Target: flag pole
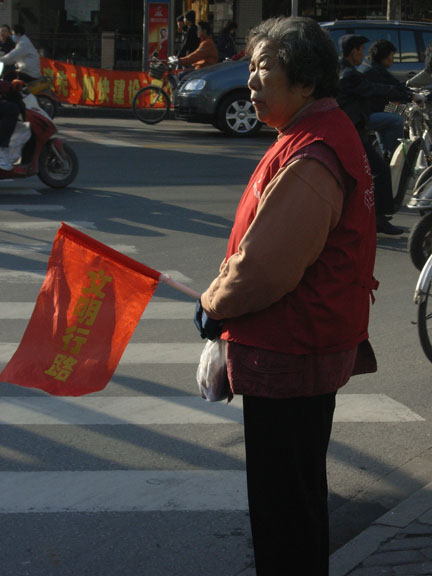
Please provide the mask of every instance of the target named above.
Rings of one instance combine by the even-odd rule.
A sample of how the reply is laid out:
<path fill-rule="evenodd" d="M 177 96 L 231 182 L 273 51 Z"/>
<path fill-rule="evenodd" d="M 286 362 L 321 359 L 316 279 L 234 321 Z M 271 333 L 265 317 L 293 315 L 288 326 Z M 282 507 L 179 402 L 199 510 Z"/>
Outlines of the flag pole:
<path fill-rule="evenodd" d="M 198 292 L 186 286 L 185 285 L 174 280 L 168 275 L 161 273 L 159 279 L 159 281 L 197 300 L 200 299 L 201 294 Z"/>

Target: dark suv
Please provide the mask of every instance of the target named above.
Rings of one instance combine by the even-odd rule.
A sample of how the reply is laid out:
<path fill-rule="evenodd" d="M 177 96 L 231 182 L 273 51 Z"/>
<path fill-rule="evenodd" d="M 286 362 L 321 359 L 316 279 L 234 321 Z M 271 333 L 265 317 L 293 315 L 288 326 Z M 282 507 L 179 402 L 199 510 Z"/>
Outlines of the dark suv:
<path fill-rule="evenodd" d="M 220 130 L 231 136 L 250 136 L 256 133 L 261 127 L 249 98 L 247 83 L 249 75 L 248 62 L 244 61 L 228 61 L 193 72 L 187 76 L 176 92 L 175 103 L 175 116 L 182 120 L 212 124 Z M 426 45 L 432 41 L 432 25 L 420 23 L 364 20 L 327 22 L 321 24 L 330 34 L 338 48 L 338 37 L 348 33 L 354 33 L 366 36 L 371 43 L 378 39 L 388 39 L 397 47 L 394 63 L 390 70 L 399 80 L 404 81 L 424 68 L 424 52 Z"/>

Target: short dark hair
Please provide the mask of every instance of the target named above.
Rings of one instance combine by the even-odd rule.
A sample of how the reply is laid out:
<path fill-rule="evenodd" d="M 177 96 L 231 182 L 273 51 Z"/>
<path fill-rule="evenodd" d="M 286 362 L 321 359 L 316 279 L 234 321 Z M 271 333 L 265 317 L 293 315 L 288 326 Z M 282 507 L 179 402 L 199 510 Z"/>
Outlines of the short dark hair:
<path fill-rule="evenodd" d="M 212 32 L 211 31 L 210 25 L 208 22 L 204 21 L 200 21 L 199 20 L 198 25 L 201 29 L 206 31 L 208 35 Z"/>
<path fill-rule="evenodd" d="M 11 29 L 9 25 L 7 24 L 2 24 L 0 27 L 2 28 L 6 28 L 10 33 L 11 31 Z"/>
<path fill-rule="evenodd" d="M 184 19 L 185 19 L 195 24 L 196 16 L 195 11 L 193 10 L 188 10 L 184 15 Z"/>
<path fill-rule="evenodd" d="M 238 24 L 234 21 L 228 21 L 226 25 L 223 28 L 221 32 L 221 34 L 228 34 L 232 29 L 237 30 L 238 28 Z"/>
<path fill-rule="evenodd" d="M 370 62 L 376 64 L 380 64 L 383 59 L 387 57 L 392 53 L 396 53 L 396 48 L 393 43 L 389 41 L 384 39 L 380 39 L 372 43 L 368 51 L 368 58 Z"/>
<path fill-rule="evenodd" d="M 16 34 L 23 35 L 25 34 L 25 30 L 24 26 L 20 25 L 21 24 L 17 24 L 13 26 L 13 30 Z"/>
<path fill-rule="evenodd" d="M 353 34 L 345 34 L 339 38 L 338 43 L 342 53 L 343 57 L 348 57 L 353 49 L 358 49 L 365 44 L 370 40 L 366 37 L 361 35 Z"/>
<path fill-rule="evenodd" d="M 251 30 L 247 40 L 246 54 L 250 57 L 258 43 L 265 41 L 269 42 L 276 50 L 278 61 L 284 68 L 290 85 L 314 86 L 313 96 L 315 99 L 337 95 L 339 82 L 338 75 L 338 55 L 334 44 L 329 34 L 314 19 L 303 17 L 280 17 L 266 20 Z"/>

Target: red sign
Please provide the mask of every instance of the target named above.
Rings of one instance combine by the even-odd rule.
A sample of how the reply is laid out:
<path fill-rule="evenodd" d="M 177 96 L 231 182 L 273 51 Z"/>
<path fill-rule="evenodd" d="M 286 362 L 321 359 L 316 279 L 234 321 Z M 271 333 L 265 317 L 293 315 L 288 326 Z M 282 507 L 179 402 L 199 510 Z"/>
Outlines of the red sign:
<path fill-rule="evenodd" d="M 169 3 L 160 3 L 150 2 L 148 8 L 148 54 L 150 58 L 152 54 L 157 53 L 160 60 L 167 60 L 168 56 L 169 15 Z"/>

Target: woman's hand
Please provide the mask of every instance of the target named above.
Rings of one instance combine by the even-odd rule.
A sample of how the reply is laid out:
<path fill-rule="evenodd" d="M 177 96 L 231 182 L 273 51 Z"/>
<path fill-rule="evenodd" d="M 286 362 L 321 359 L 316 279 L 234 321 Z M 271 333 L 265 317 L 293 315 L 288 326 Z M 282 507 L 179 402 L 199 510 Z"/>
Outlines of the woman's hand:
<path fill-rule="evenodd" d="M 198 300 L 196 306 L 195 314 L 194 318 L 194 322 L 200 334 L 201 338 L 205 339 L 214 340 L 218 338 L 222 332 L 223 326 L 222 320 L 216 320 L 212 319 L 208 316 L 203 308 L 200 300 Z"/>

